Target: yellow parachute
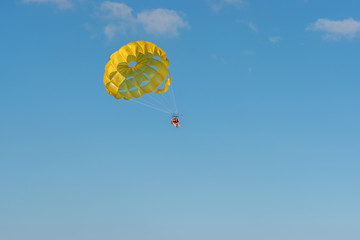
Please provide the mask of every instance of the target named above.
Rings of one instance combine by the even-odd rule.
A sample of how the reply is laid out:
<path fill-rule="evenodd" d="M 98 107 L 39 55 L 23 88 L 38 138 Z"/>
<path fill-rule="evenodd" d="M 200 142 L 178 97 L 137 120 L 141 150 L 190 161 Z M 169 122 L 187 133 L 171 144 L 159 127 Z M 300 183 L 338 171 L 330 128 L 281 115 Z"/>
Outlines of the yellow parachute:
<path fill-rule="evenodd" d="M 136 42 L 132 42 L 122 47 L 111 55 L 110 60 L 105 67 L 104 80 L 104 84 L 108 93 L 118 99 L 122 99 L 129 100 L 133 98 L 138 98 L 148 93 L 166 93 L 171 83 L 171 79 L 168 68 L 169 64 L 166 54 L 163 50 L 151 42 L 141 41 Z M 133 66 L 130 64 L 137 64 Z"/>

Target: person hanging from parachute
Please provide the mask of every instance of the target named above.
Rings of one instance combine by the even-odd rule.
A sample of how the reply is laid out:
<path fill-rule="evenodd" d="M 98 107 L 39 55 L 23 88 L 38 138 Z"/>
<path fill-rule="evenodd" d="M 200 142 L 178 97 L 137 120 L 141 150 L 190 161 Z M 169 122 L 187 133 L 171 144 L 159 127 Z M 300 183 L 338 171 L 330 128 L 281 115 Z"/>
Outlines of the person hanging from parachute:
<path fill-rule="evenodd" d="M 151 42 L 141 41 L 132 42 L 122 47 L 110 56 L 110 61 L 105 65 L 104 84 L 108 93 L 118 99 L 131 100 L 133 101 L 154 109 L 171 114 L 171 124 L 178 128 L 180 127 L 179 118 L 179 114 L 174 114 L 177 112 L 177 108 L 174 94 L 172 88 L 171 89 L 172 99 L 175 111 L 171 110 L 169 106 L 165 104 L 168 101 L 160 101 L 156 104 L 147 102 L 142 102 L 144 96 L 154 97 L 158 95 L 162 95 L 168 91 L 171 84 L 171 77 L 168 69 L 169 61 L 164 51 Z"/>
<path fill-rule="evenodd" d="M 179 116 L 175 115 L 174 114 L 171 118 L 171 124 L 175 126 L 176 128 L 181 127 L 180 123 L 179 122 Z"/>

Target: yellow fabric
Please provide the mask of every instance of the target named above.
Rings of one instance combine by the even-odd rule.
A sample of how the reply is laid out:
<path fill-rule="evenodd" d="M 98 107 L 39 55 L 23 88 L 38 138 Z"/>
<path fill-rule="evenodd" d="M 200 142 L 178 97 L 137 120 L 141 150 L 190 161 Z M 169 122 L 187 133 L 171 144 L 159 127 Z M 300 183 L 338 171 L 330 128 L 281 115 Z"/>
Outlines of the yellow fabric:
<path fill-rule="evenodd" d="M 170 74 L 168 69 L 169 63 L 165 52 L 154 44 L 150 42 L 140 41 L 128 43 L 110 56 L 110 61 L 105 65 L 104 84 L 108 93 L 118 99 L 122 99 L 129 100 L 133 98 L 138 98 L 147 93 L 163 93 L 167 92 L 171 82 Z M 136 65 L 131 68 L 128 64 L 135 61 Z M 164 81 L 164 85 L 161 89 L 160 86 Z"/>

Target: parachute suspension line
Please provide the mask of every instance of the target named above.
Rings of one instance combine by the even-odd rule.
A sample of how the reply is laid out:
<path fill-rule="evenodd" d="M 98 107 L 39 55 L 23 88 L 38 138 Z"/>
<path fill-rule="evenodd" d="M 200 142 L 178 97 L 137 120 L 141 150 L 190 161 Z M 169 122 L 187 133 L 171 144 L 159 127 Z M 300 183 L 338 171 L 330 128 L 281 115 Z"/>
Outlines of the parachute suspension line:
<path fill-rule="evenodd" d="M 163 112 L 169 114 L 167 113 L 172 113 L 168 111 L 166 111 L 157 107 L 151 106 L 153 105 L 148 104 L 132 99 L 130 99 L 130 101 L 141 104 L 150 108 Z"/>
<path fill-rule="evenodd" d="M 170 112 L 163 108 L 164 107 L 159 106 L 151 101 L 145 97 L 145 100 L 144 97 L 143 97 L 139 99 L 134 100 L 136 99 L 132 98 L 134 99 L 130 99 L 137 103 L 139 103 L 143 105 L 147 106 L 160 111 L 160 110 L 164 112 Z"/>
<path fill-rule="evenodd" d="M 157 104 L 158 104 L 164 108 L 168 111 L 170 112 L 172 111 L 171 108 L 168 108 L 170 107 L 166 105 L 168 104 L 163 103 L 158 99 L 154 96 L 153 96 L 150 94 L 147 95 L 147 96 L 157 102 Z M 160 95 L 162 94 L 160 93 L 159 93 Z"/>
<path fill-rule="evenodd" d="M 135 98 L 130 99 L 134 101 L 134 102 L 141 103 L 154 107 L 159 109 L 163 109 L 150 101 L 149 103 L 148 99 L 144 98 L 144 95 L 142 98 L 135 100 Z"/>
<path fill-rule="evenodd" d="M 175 109 L 174 110 L 174 106 L 171 102 L 170 100 L 169 102 L 169 97 L 170 93 L 168 92 L 164 93 L 160 93 L 155 96 L 159 96 L 159 98 L 161 98 L 163 103 L 167 105 L 171 112 L 173 113 Z"/>

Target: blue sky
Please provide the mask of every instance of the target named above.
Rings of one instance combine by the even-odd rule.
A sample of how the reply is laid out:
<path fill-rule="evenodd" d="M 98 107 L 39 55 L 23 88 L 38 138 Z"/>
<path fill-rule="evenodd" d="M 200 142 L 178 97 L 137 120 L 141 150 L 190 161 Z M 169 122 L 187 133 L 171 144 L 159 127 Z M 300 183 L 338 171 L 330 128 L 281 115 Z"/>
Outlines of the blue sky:
<path fill-rule="evenodd" d="M 17 0 L 0 2 L 1 45 L 0 135 L 0 240 L 99 240 L 156 240 L 241 239 L 248 240 L 320 240 L 360 240 L 360 178 L 359 173 L 360 145 L 359 104 L 360 2 L 352 0 L 334 1 L 295 0 L 291 1 L 222 0 L 176 1 L 154 0 L 105 1 L 85 0 Z M 167 52 L 178 106 L 183 115 L 181 129 L 172 127 L 166 114 L 127 101 L 118 101 L 106 93 L 103 83 L 104 67 L 111 53 L 127 43 L 139 40 L 152 41 Z"/>

